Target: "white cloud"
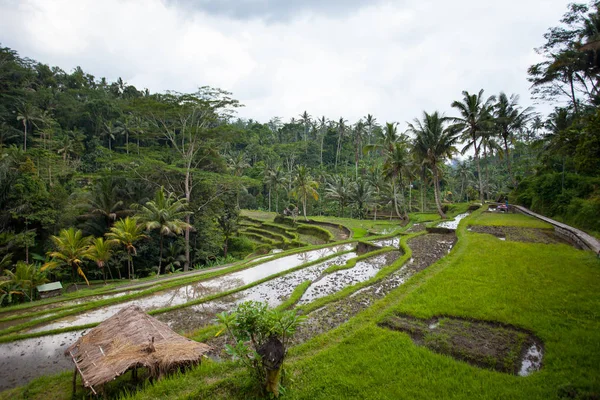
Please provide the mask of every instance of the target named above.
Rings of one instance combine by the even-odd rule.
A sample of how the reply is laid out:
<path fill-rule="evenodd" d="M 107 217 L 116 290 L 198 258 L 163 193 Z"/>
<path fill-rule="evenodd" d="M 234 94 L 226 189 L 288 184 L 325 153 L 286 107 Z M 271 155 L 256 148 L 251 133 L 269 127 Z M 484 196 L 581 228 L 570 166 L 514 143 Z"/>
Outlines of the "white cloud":
<path fill-rule="evenodd" d="M 296 16 L 288 10 L 281 11 L 286 18 L 273 18 L 282 3 L 263 19 L 255 13 L 246 19 L 241 9 L 238 13 L 194 9 L 182 3 L 156 0 L 72 0 L 25 0 L 0 3 L 0 35 L 3 39 L 2 45 L 12 47 L 21 54 L 69 71 L 79 64 L 88 73 L 113 80 L 120 77 L 139 88 L 147 87 L 152 91 L 176 90 L 191 91 L 204 84 L 230 90 L 246 107 L 240 110 L 241 116 L 266 121 L 272 116 L 293 117 L 306 110 L 312 115 L 336 119 L 342 116 L 352 122 L 371 112 L 381 121 L 407 121 L 421 115 L 422 110 L 452 113 L 449 104 L 464 90 L 475 92 L 484 87 L 488 96 L 501 91 L 520 94 L 522 103 L 530 104 L 526 68 L 538 59 L 532 49 L 543 42 L 542 35 L 548 27 L 556 25 L 568 3 L 561 0 L 547 0 L 541 8 L 539 2 L 531 0 L 495 2 L 464 0 L 455 2 L 423 1 L 353 2 L 354 7 L 346 6 L 337 13 L 335 8 L 324 8 L 309 0 Z"/>

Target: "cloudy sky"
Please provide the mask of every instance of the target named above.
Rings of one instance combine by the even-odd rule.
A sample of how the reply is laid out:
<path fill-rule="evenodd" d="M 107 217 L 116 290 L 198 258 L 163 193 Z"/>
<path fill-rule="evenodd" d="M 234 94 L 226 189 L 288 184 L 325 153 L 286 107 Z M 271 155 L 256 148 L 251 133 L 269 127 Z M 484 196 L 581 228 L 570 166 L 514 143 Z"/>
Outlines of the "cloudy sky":
<path fill-rule="evenodd" d="M 342 116 L 352 122 L 370 112 L 380 121 L 408 121 L 426 111 L 438 110 L 451 115 L 450 101 L 460 99 L 462 90 L 475 92 L 482 88 L 490 95 L 502 91 L 520 94 L 522 104 L 531 104 L 526 77 L 527 67 L 540 59 L 532 49 L 543 44 L 543 33 L 558 22 L 568 3 L 564 0 L 453 0 L 176 0 L 0 0 L 0 44 L 16 49 L 21 55 L 71 71 L 77 65 L 98 78 L 104 76 L 111 81 L 119 77 L 139 88 L 161 91 L 171 89 L 184 92 L 194 91 L 198 86 L 208 85 L 228 90 L 246 106 L 239 111 L 240 116 L 265 122 L 274 115 L 288 119 L 306 110 L 312 115 L 337 119 Z"/>

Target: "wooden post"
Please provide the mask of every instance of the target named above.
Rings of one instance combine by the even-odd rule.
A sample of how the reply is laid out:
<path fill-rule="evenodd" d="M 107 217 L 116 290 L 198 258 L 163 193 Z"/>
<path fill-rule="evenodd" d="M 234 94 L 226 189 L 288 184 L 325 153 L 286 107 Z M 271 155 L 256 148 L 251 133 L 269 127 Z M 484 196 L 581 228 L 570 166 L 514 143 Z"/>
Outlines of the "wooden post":
<path fill-rule="evenodd" d="M 73 376 L 72 387 L 72 397 L 74 398 L 76 393 L 76 389 L 77 371 L 78 373 L 77 367 L 75 367 Z"/>

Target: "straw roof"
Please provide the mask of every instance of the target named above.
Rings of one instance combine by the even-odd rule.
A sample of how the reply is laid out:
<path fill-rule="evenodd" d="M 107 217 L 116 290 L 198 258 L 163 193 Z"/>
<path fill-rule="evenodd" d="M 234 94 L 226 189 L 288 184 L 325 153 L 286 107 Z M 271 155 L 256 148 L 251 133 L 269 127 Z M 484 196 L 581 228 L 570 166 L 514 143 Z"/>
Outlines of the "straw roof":
<path fill-rule="evenodd" d="M 177 334 L 167 325 L 148 315 L 138 306 L 130 306 L 121 310 L 117 314 L 103 322 L 83 336 L 65 351 L 65 355 L 70 355 L 75 363 L 77 370 L 81 374 L 84 387 L 88 387 L 96 394 L 94 386 L 101 385 L 113 380 L 130 369 L 137 367 L 147 367 L 151 376 L 157 378 L 174 369 L 199 363 L 202 356 L 211 349 L 208 345 L 193 341 Z"/>

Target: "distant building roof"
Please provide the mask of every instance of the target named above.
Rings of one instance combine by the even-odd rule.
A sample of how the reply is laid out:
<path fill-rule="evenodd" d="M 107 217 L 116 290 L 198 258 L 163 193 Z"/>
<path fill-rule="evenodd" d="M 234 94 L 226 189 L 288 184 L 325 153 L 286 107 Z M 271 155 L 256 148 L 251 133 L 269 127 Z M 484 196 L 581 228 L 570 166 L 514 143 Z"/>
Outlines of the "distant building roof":
<path fill-rule="evenodd" d="M 50 283 L 38 286 L 37 287 L 38 292 L 44 292 L 56 290 L 61 289 L 63 288 L 61 283 L 59 282 L 53 282 L 51 283 Z"/>

